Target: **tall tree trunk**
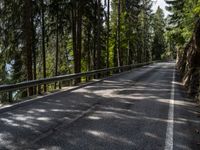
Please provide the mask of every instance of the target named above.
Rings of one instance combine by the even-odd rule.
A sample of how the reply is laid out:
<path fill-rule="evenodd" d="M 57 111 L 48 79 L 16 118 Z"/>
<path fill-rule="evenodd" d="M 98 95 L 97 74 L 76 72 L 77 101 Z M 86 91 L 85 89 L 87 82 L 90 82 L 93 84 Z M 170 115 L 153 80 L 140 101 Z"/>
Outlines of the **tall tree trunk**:
<path fill-rule="evenodd" d="M 76 73 L 80 73 L 81 71 L 81 57 L 82 41 L 82 6 L 79 5 L 82 3 L 75 1 L 74 3 L 72 0 L 73 5 L 72 12 L 72 28 L 73 44 L 73 48 L 74 64 L 74 72 Z M 79 77 L 78 79 L 75 80 L 75 84 L 79 83 L 81 81 Z"/>
<path fill-rule="evenodd" d="M 73 2 L 73 0 L 72 1 L 73 5 L 71 14 L 72 16 L 72 33 L 73 45 L 73 49 L 74 63 L 74 72 L 76 73 L 77 68 L 76 70 L 77 63 L 76 65 L 77 61 L 77 48 L 76 44 L 77 46 L 76 38 L 77 40 L 76 35 L 76 30 L 77 28 L 76 19 L 77 21 L 76 16 L 77 18 L 76 11 L 76 2 Z"/>
<path fill-rule="evenodd" d="M 80 73 L 81 71 L 81 59 L 82 45 L 82 6 L 79 6 L 83 3 L 79 2 L 78 12 L 76 13 L 78 13 L 77 18 L 77 46 L 78 60 L 77 65 L 78 63 L 77 69 L 77 73 Z"/>
<path fill-rule="evenodd" d="M 127 35 L 128 43 L 127 42 L 128 46 L 127 51 L 127 57 L 126 55 L 127 59 L 127 63 L 125 64 L 129 65 L 132 64 L 131 48 L 131 42 L 130 44 L 131 40 L 131 26 L 130 21 L 131 23 L 130 15 L 127 19 L 126 23 L 128 24 L 128 30 L 126 31 L 128 31 L 126 35 Z"/>
<path fill-rule="evenodd" d="M 44 11 L 44 0 L 41 0 L 41 5 L 42 9 L 41 12 L 42 26 L 42 50 L 43 64 L 43 78 L 46 78 L 46 57 L 45 42 L 45 26 Z M 47 91 L 46 84 L 44 84 L 44 92 L 46 92 Z"/>
<path fill-rule="evenodd" d="M 143 37 L 142 41 L 143 47 L 142 45 L 143 54 L 141 60 L 144 62 L 146 62 L 147 53 L 146 46 L 145 41 L 146 43 L 146 1 L 145 0 L 141 1 L 143 2 L 143 7 L 142 5 L 143 9 L 142 7 L 143 11 L 143 29 L 142 33 Z"/>
<path fill-rule="evenodd" d="M 58 61 L 59 57 L 58 59 L 59 51 L 59 31 L 58 18 L 59 20 L 58 15 L 58 3 L 57 5 L 56 20 L 56 53 L 55 68 L 55 76 L 58 76 L 58 62 L 59 60 Z M 57 87 L 57 83 L 56 81 L 54 89 L 55 88 L 56 90 Z"/>
<path fill-rule="evenodd" d="M 109 68 L 109 45 L 110 31 L 110 0 L 107 0 L 107 61 L 106 59 L 107 64 L 107 68 Z"/>
<path fill-rule="evenodd" d="M 142 56 L 142 50 L 141 52 L 142 48 L 142 43 L 140 39 L 140 35 L 141 37 L 140 33 L 141 35 L 142 33 L 139 28 L 139 27 L 136 28 L 137 32 L 137 43 L 136 48 L 137 46 L 136 50 L 137 48 L 136 52 L 137 50 L 136 54 L 137 52 L 137 63 L 142 63 L 142 58 L 141 60 Z"/>
<path fill-rule="evenodd" d="M 27 76 L 27 80 L 33 80 L 32 67 L 32 35 L 33 37 L 32 30 L 32 0 L 24 0 L 24 24 L 23 31 L 25 46 L 24 44 L 24 49 L 26 57 L 25 56 L 26 62 Z M 28 93 L 29 96 L 33 95 L 33 88 L 31 88 L 33 87 L 29 88 Z"/>
<path fill-rule="evenodd" d="M 118 9 L 117 24 L 117 61 L 118 67 L 121 66 L 121 49 L 120 51 L 121 45 L 121 36 L 120 38 L 121 26 L 120 28 L 121 24 L 121 18 L 120 20 L 121 16 L 121 2 L 122 1 L 118 0 Z"/>
<path fill-rule="evenodd" d="M 97 9 L 98 5 L 99 4 L 95 3 L 94 15 L 95 17 L 93 31 L 93 70 L 96 70 L 97 69 L 96 54 L 96 47 L 97 43 L 96 45 L 97 41 L 97 17 L 96 19 L 97 13 Z"/>
<path fill-rule="evenodd" d="M 87 29 L 87 35 L 88 33 L 87 38 L 87 47 L 86 45 L 87 49 L 87 71 L 90 71 L 91 69 L 91 50 L 90 46 L 91 34 L 91 27 L 89 22 L 88 25 L 89 27 Z"/>
<path fill-rule="evenodd" d="M 143 62 L 146 62 L 147 51 L 146 50 L 146 43 L 145 45 L 146 40 L 146 36 L 145 29 L 146 31 L 145 22 L 144 20 L 143 34 L 143 43 L 142 41 L 143 45 L 143 52 L 144 54 L 142 60 L 143 58 Z"/>
<path fill-rule="evenodd" d="M 101 26 L 100 21 L 101 18 L 100 13 L 101 4 L 101 0 L 97 0 L 97 6 L 98 4 L 97 8 L 98 6 L 97 11 L 97 46 L 96 44 L 97 48 L 96 46 L 97 54 L 97 69 L 101 69 L 101 45 L 100 34 L 100 30 Z"/>
<path fill-rule="evenodd" d="M 118 56 L 117 45 L 118 47 L 117 40 L 117 31 L 116 29 L 115 34 L 114 46 L 113 53 L 114 51 L 113 56 L 113 62 L 114 66 L 118 66 Z"/>
<path fill-rule="evenodd" d="M 36 80 L 37 78 L 37 74 L 36 59 L 36 45 L 35 40 L 36 42 L 35 36 L 36 32 L 35 34 L 35 28 L 33 22 L 33 15 L 32 18 L 32 32 L 33 36 L 32 45 L 33 61 L 33 79 Z M 33 94 L 34 92 L 35 96 L 37 93 L 37 88 L 35 85 L 34 90 Z"/>
<path fill-rule="evenodd" d="M 128 35 L 128 43 L 127 56 L 127 65 L 130 65 L 131 64 L 131 60 L 130 49 L 130 35 Z"/>

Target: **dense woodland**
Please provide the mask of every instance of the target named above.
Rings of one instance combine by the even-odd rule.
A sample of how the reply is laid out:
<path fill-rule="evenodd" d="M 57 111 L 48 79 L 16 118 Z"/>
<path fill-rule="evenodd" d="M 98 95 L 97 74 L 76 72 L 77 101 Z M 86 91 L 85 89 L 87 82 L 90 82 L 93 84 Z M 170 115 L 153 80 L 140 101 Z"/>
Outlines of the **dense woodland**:
<path fill-rule="evenodd" d="M 173 14 L 170 18 L 165 18 L 163 11 L 159 6 L 155 14 L 152 10 L 153 0 L 57 0 L 0 0 L 0 85 L 13 84 L 29 80 L 33 80 L 67 74 L 83 72 L 105 68 L 134 64 L 156 60 L 167 59 L 173 59 L 177 45 L 183 46 L 188 40 L 191 37 L 197 15 L 188 12 L 192 7 L 196 13 L 199 9 L 194 6 L 194 0 L 186 1 L 166 0 L 170 7 L 168 8 Z M 43 85 L 37 88 L 31 88 L 27 91 L 18 91 L 12 96 L 16 99 L 41 93 L 58 88 L 57 84 L 50 86 Z M 1 101 L 6 101 L 10 95 L 6 93 L 1 93 Z M 181 9 L 183 5 L 187 5 L 183 10 Z M 187 23 L 192 21 L 193 23 Z"/>
<path fill-rule="evenodd" d="M 173 43 L 175 43 L 175 49 L 178 53 L 177 57 L 178 63 L 177 65 L 182 77 L 184 85 L 186 86 L 190 95 L 195 97 L 200 100 L 200 87 L 200 1 L 198 0 L 164 0 L 166 1 L 168 5 L 167 9 L 171 12 L 171 14 L 168 18 L 168 36 Z"/>

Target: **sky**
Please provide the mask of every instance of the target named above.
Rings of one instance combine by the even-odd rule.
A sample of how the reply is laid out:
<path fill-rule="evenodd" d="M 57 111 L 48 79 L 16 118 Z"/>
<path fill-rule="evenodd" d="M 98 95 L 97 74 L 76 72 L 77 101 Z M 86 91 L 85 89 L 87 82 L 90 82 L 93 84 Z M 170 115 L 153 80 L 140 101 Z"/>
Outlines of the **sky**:
<path fill-rule="evenodd" d="M 153 7 L 153 9 L 154 13 L 157 9 L 159 5 L 164 11 L 165 15 L 165 16 L 169 15 L 169 13 L 165 8 L 167 5 L 164 0 L 154 0 Z"/>
<path fill-rule="evenodd" d="M 165 8 L 167 5 L 164 0 L 152 0 L 153 2 L 153 9 L 152 7 L 154 13 L 157 9 L 159 5 L 163 10 L 166 18 L 167 15 L 169 15 L 169 13 Z M 104 4 L 104 0 L 101 0 L 103 4 Z"/>

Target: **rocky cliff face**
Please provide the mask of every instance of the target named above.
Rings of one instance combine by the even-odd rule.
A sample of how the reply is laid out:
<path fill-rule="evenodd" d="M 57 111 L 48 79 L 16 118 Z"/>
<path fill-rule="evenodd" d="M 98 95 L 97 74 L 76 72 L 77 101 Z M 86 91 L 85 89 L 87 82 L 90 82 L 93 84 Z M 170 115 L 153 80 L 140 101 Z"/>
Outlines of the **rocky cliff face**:
<path fill-rule="evenodd" d="M 195 29 L 193 33 L 193 35 L 190 41 L 185 47 L 183 52 L 181 54 L 180 52 L 178 58 L 177 66 L 181 73 L 184 85 L 187 87 L 188 91 L 188 93 L 192 96 L 194 96 L 200 100 L 200 19 L 199 19 L 196 24 Z"/>

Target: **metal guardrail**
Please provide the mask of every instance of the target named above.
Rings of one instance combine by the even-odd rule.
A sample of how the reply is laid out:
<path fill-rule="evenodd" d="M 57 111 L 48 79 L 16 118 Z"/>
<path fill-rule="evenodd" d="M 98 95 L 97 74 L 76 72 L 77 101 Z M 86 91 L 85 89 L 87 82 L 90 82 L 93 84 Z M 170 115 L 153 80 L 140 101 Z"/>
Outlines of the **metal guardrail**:
<path fill-rule="evenodd" d="M 0 92 L 10 92 L 22 89 L 24 89 L 40 85 L 53 83 L 55 82 L 66 81 L 83 77 L 86 77 L 103 73 L 107 73 L 113 71 L 117 71 L 131 70 L 131 69 L 143 66 L 148 65 L 154 62 L 147 62 L 149 63 L 144 63 L 132 65 L 123 66 L 119 67 L 115 67 L 103 69 L 97 70 L 81 73 L 65 75 L 59 76 L 48 78 L 36 80 L 27 81 L 19 83 L 14 84 L 2 85 L 0 87 Z"/>

